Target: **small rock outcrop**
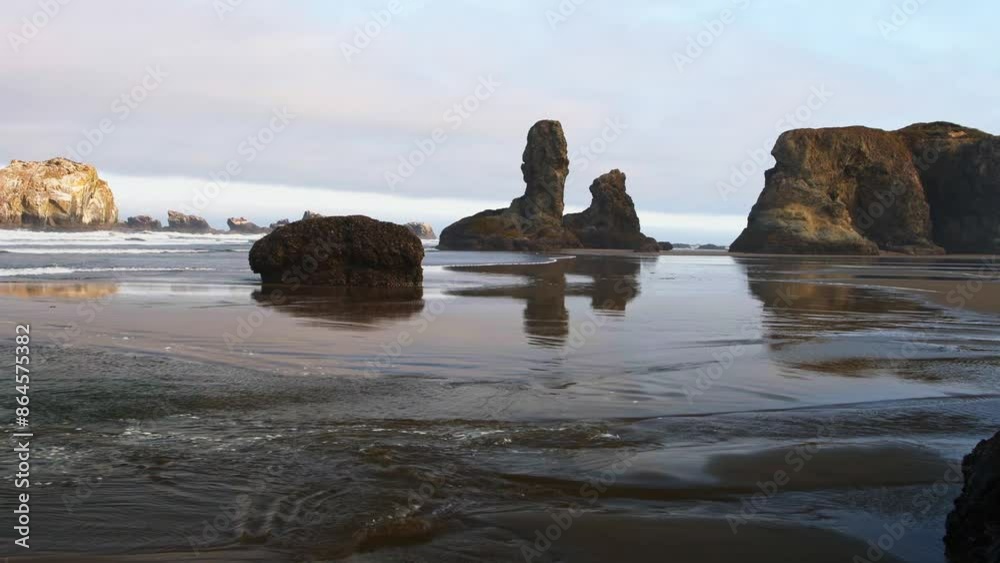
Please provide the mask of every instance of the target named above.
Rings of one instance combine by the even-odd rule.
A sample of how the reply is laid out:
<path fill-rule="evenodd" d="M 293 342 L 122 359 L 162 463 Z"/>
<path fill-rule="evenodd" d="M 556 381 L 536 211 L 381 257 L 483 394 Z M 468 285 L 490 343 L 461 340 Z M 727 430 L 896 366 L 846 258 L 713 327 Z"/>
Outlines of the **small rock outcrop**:
<path fill-rule="evenodd" d="M 671 251 L 675 248 L 673 244 L 669 242 L 661 241 L 662 242 L 658 242 L 658 244 L 660 251 L 662 251 L 666 252 Z"/>
<path fill-rule="evenodd" d="M 569 168 L 568 148 L 562 126 L 558 121 L 544 120 L 535 124 L 528 133 L 527 144 L 522 156 L 522 173 L 526 186 L 525 194 L 513 200 L 507 209 L 488 210 L 460 220 L 444 229 L 440 235 L 439 248 L 455 250 L 543 250 L 580 247 L 580 243 L 576 236 L 565 228 L 562 221 L 565 183 Z"/>
<path fill-rule="evenodd" d="M 173 210 L 168 210 L 168 230 L 193 233 L 204 233 L 211 232 L 211 228 L 207 221 L 201 217 L 193 215 L 189 215 Z"/>
<path fill-rule="evenodd" d="M 736 252 L 847 254 L 873 255 L 883 251 L 911 254 L 939 254 L 943 252 L 993 253 L 1000 249 L 1000 137 L 948 123 L 917 124 L 895 132 L 861 127 L 795 130 L 782 134 L 772 153 L 778 164 L 766 173 L 765 187 L 749 217 L 747 227 L 730 248 Z"/>
<path fill-rule="evenodd" d="M 270 232 L 268 228 L 261 227 L 243 217 L 235 217 L 227 219 L 227 226 L 231 232 L 243 234 L 257 234 Z"/>
<path fill-rule="evenodd" d="M 566 215 L 563 219 L 564 226 L 574 234 L 586 248 L 610 249 L 628 249 L 655 252 L 659 252 L 659 244 L 644 235 L 640 229 L 640 222 L 632 199 L 626 192 L 626 175 L 616 169 L 595 179 L 589 189 L 593 197 L 590 207 L 581 213 Z"/>
<path fill-rule="evenodd" d="M 299 286 L 415 287 L 422 283 L 423 245 L 415 235 L 403 226 L 379 221 L 363 216 L 321 218 L 293 223 L 276 230 L 257 241 L 249 252 L 249 262 L 252 270 L 260 275 L 264 284 L 284 284 Z"/>
<path fill-rule="evenodd" d="M 157 231 L 162 229 L 162 223 L 158 220 L 154 219 L 147 215 L 140 215 L 138 216 L 128 217 L 125 224 L 128 229 L 146 231 Z"/>
<path fill-rule="evenodd" d="M 270 224 L 270 229 L 273 230 L 290 224 L 290 220 L 286 218 Z"/>
<path fill-rule="evenodd" d="M 426 223 L 415 222 L 411 222 L 403 225 L 420 238 L 426 240 L 432 240 L 437 238 L 437 237 L 432 226 Z"/>
<path fill-rule="evenodd" d="M 325 216 L 324 215 L 308 210 L 306 211 L 305 211 L 303 215 L 302 220 L 306 220 L 319 218 L 323 218 Z"/>
<path fill-rule="evenodd" d="M 963 461 L 964 488 L 961 494 L 955 502 L 955 508 L 947 517 L 945 542 L 949 559 L 954 563 L 1000 563 L 1000 432 L 990 439 L 982 441 Z"/>
<path fill-rule="evenodd" d="M 13 160 L 8 167 L 0 169 L 0 226 L 35 228 L 112 228 L 118 221 L 118 211 L 113 194 L 106 182 L 99 177 L 94 167 L 62 158 L 55 158 L 45 161 L 25 161 Z"/>

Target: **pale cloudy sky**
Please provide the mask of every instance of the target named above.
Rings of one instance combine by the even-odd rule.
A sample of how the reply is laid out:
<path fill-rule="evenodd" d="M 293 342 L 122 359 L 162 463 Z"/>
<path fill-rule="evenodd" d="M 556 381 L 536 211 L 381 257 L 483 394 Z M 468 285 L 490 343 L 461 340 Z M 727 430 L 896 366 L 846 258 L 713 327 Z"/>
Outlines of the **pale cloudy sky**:
<path fill-rule="evenodd" d="M 451 0 L 300 1 L 296 0 L 6 0 L 0 15 L 0 108 L 0 161 L 70 156 L 95 164 L 116 192 L 123 215 L 146 213 L 165 218 L 166 207 L 194 209 L 220 227 L 228 216 L 244 215 L 261 224 L 311 209 L 329 214 L 364 213 L 388 220 L 427 220 L 439 229 L 465 214 L 506 203 L 523 192 L 519 166 L 527 129 L 540 118 L 563 122 L 573 157 L 566 197 L 570 209 L 586 207 L 592 178 L 615 167 L 625 171 L 647 233 L 665 240 L 728 243 L 738 234 L 773 162 L 767 154 L 781 130 L 859 124 L 894 129 L 916 121 L 946 120 L 1000 133 L 1000 69 L 995 28 L 1000 6 L 990 0 L 674 0 Z M 422 146 L 431 155 L 415 157 L 413 170 L 400 170 L 400 162 Z M 209 183 L 228 167 L 237 171 L 217 191 Z"/>

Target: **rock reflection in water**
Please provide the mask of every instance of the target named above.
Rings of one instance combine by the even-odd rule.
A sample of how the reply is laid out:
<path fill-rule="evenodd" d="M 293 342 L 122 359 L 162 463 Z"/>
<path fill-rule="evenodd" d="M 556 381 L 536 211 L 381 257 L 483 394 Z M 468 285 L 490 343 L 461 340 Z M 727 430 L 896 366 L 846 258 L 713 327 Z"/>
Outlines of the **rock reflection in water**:
<path fill-rule="evenodd" d="M 624 313 L 628 304 L 640 294 L 640 259 L 627 258 L 579 256 L 571 259 L 561 259 L 549 264 L 476 266 L 451 268 L 460 271 L 517 276 L 528 279 L 526 284 L 509 285 L 449 291 L 451 295 L 473 297 L 503 297 L 525 301 L 524 318 L 524 329 L 531 344 L 547 347 L 559 347 L 565 344 L 570 331 L 570 315 L 565 303 L 566 296 L 583 296 L 591 298 L 591 307 L 596 311 Z M 566 276 L 579 275 L 590 277 L 593 281 L 580 283 L 570 282 Z"/>
<path fill-rule="evenodd" d="M 85 300 L 90 299 L 98 299 L 112 296 L 118 292 L 118 285 L 114 283 L 80 283 L 52 282 L 30 283 L 8 283 L 0 284 L 0 296 L 7 296 L 30 299 L 35 298 L 52 298 Z"/>
<path fill-rule="evenodd" d="M 253 292 L 252 298 L 264 307 L 272 307 L 284 313 L 297 317 L 317 320 L 320 324 L 327 322 L 346 325 L 358 329 L 376 328 L 380 323 L 407 320 L 421 313 L 425 305 L 422 288 L 364 288 L 342 287 L 289 289 L 267 286 Z"/>

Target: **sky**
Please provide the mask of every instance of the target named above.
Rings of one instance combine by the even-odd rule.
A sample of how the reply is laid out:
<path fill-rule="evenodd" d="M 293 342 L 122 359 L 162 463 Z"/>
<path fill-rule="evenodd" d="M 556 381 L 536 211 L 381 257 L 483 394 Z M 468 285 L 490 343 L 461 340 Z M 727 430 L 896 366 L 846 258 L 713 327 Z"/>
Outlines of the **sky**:
<path fill-rule="evenodd" d="M 0 16 L 0 162 L 67 157 L 93 164 L 115 192 L 122 217 L 145 213 L 165 220 L 167 207 L 196 213 L 221 228 L 229 216 L 244 216 L 261 225 L 310 210 L 332 215 L 363 213 L 386 221 L 430 221 L 438 230 L 467 214 L 506 205 L 525 190 L 519 167 L 528 128 L 540 118 L 562 121 L 572 159 L 565 199 L 569 212 L 587 207 L 592 179 L 614 168 L 624 170 L 646 234 L 662 240 L 727 244 L 738 235 L 773 163 L 769 153 L 780 133 L 791 128 L 860 125 L 892 129 L 923 121 L 948 121 L 1000 133 L 1000 71 L 995 30 L 1000 5 L 990 0 L 674 0 L 462 0 L 284 1 L 262 0 L 7 0 Z"/>

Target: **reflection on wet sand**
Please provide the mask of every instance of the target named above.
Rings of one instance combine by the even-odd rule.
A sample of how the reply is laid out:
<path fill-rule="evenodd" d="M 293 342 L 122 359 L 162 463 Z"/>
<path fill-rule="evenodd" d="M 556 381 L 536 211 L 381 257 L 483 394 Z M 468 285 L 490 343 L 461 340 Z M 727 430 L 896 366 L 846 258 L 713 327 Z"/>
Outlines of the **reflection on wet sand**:
<path fill-rule="evenodd" d="M 422 312 L 425 305 L 422 288 L 375 289 L 371 288 L 315 288 L 291 290 L 283 288 L 265 287 L 252 293 L 252 298 L 263 307 L 271 307 L 295 317 L 314 319 L 323 324 L 327 322 L 346 325 L 359 329 L 374 329 L 382 322 L 407 320 Z"/>
<path fill-rule="evenodd" d="M 596 311 L 624 313 L 628 304 L 640 294 L 640 259 L 579 256 L 571 259 L 561 259 L 549 264 L 476 266 L 450 268 L 457 271 L 519 276 L 527 280 L 526 284 L 497 286 L 449 291 L 450 295 L 472 297 L 502 297 L 525 301 L 524 318 L 524 329 L 532 344 L 547 347 L 559 347 L 565 343 L 570 331 L 570 316 L 565 304 L 566 296 L 585 296 L 591 298 L 591 307 Z M 566 278 L 573 275 L 590 276 L 591 282 L 571 282 Z"/>
<path fill-rule="evenodd" d="M 50 297 L 64 299 L 96 299 L 113 295 L 118 292 L 118 284 L 102 282 L 96 283 L 77 283 L 59 282 L 27 283 L 18 282 L 0 284 L 0 296 L 9 296 L 21 298 L 46 298 Z"/>

